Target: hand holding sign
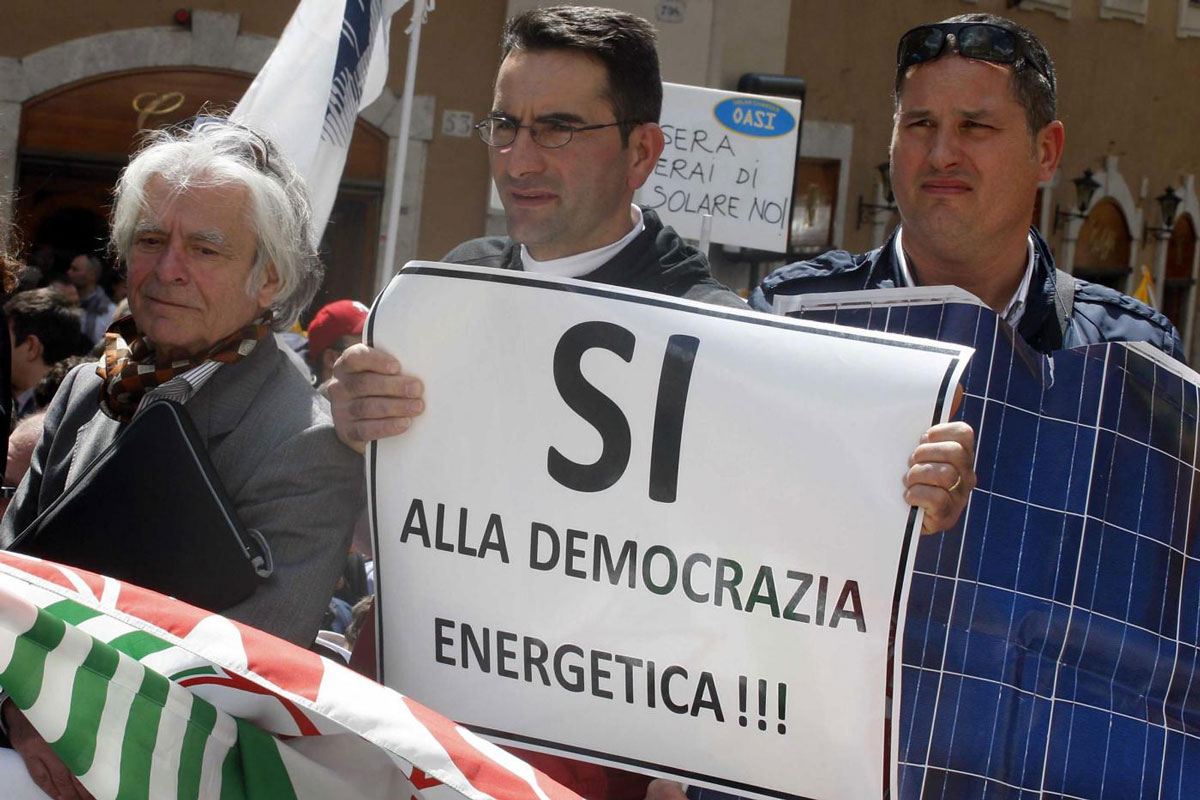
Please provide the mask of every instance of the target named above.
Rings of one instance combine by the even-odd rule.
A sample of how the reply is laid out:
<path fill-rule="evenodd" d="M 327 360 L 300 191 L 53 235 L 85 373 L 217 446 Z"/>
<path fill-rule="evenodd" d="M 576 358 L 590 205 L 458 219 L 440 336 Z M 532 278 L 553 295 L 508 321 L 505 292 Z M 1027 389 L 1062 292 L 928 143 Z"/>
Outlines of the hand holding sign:
<path fill-rule="evenodd" d="M 385 351 L 357 344 L 346 349 L 336 362 L 328 390 L 336 430 L 343 443 L 361 453 L 368 441 L 401 434 L 409 428 L 413 419 L 424 411 L 423 388 L 420 380 L 403 374 L 400 363 L 395 357 Z"/>
<path fill-rule="evenodd" d="M 955 525 L 965 508 L 971 492 L 976 487 L 976 475 L 974 470 L 975 436 L 973 429 L 965 422 L 953 422 L 933 426 L 921 436 L 920 443 L 909 460 L 909 469 L 905 476 L 905 502 L 924 510 L 923 533 L 932 533 L 948 529 Z M 956 387 L 950 415 L 956 414 L 963 398 L 963 390 L 960 384 Z"/>

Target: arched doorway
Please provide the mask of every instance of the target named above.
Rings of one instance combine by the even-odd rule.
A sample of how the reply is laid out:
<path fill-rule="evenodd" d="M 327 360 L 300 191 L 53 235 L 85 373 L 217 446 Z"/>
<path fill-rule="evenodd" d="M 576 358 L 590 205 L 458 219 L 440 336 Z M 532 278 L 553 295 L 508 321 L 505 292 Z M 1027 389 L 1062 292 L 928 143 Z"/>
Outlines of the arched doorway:
<path fill-rule="evenodd" d="M 1189 215 L 1181 214 L 1176 221 L 1167 244 L 1167 250 L 1164 283 L 1162 291 L 1162 309 L 1180 331 L 1184 330 L 1188 299 L 1195 281 L 1192 275 L 1192 266 L 1197 244 L 1197 236 L 1194 224 Z"/>
<path fill-rule="evenodd" d="M 1104 198 L 1091 209 L 1080 230 L 1076 251 L 1074 273 L 1077 277 L 1123 291 L 1130 269 L 1129 264 L 1132 246 L 1132 238 L 1126 218 L 1119 205 L 1112 198 Z"/>
<path fill-rule="evenodd" d="M 16 223 L 28 258 L 46 269 L 62 269 L 77 252 L 99 249 L 104 234 L 113 184 L 143 130 L 179 123 L 203 109 L 232 109 L 254 76 L 226 70 L 203 68 L 149 68 L 93 76 L 31 98 L 23 105 L 17 155 Z M 313 307 L 343 296 L 369 302 L 374 294 L 374 268 L 387 159 L 387 134 L 360 119 L 357 123 L 341 185 L 322 244 L 327 277 Z"/>

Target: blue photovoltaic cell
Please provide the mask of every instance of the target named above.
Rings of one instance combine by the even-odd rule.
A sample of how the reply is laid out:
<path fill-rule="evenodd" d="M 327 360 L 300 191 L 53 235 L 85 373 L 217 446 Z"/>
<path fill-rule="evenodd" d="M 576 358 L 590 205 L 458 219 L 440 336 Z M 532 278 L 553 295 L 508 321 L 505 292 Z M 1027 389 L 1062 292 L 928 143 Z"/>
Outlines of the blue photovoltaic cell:
<path fill-rule="evenodd" d="M 904 800 L 932 798 L 1200 798 L 1200 554 L 1192 498 L 1200 492 L 1196 478 L 1198 387 L 1123 345 L 1099 345 L 1045 357 L 1030 351 L 990 310 L 968 303 L 895 307 L 888 314 L 851 310 L 804 312 L 804 317 L 966 344 L 977 350 L 964 378 L 966 396 L 958 415 L 976 429 L 978 486 L 956 531 L 921 539 L 915 559 L 902 655 L 898 796 Z"/>

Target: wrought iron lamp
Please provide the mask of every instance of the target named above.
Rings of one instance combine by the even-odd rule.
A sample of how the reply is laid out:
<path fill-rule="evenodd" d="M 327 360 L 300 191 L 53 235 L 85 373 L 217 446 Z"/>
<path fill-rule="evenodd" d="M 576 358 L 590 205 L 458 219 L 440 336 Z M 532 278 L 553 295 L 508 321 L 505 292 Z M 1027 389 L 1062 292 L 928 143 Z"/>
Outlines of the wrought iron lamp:
<path fill-rule="evenodd" d="M 1182 200 L 1176 193 L 1174 187 L 1168 186 L 1162 194 L 1155 198 L 1160 208 L 1161 218 L 1163 223 L 1162 227 L 1146 226 L 1146 232 L 1161 234 L 1168 236 L 1173 232 L 1176 213 Z"/>
<path fill-rule="evenodd" d="M 1101 184 L 1094 177 L 1094 171 L 1090 168 L 1086 168 L 1082 176 L 1073 180 L 1076 190 L 1078 211 L 1056 207 L 1054 228 L 1056 231 L 1065 219 L 1086 219 L 1086 210 L 1089 206 L 1097 190 L 1101 188 Z"/>

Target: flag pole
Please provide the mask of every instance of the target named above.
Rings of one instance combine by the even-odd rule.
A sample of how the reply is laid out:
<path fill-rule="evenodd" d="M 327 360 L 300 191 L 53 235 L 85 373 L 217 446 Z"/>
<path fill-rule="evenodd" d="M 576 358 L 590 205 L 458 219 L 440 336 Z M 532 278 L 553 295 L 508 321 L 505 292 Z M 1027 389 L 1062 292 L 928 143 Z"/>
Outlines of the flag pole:
<path fill-rule="evenodd" d="M 409 141 L 417 62 L 421 32 L 424 22 L 426 0 L 413 0 L 413 12 L 404 87 L 402 98 L 400 128 L 395 157 L 392 164 L 388 183 L 390 187 L 387 224 L 382 239 L 384 247 L 384 257 L 377 275 L 376 293 L 383 291 L 393 274 L 406 163 Z"/>

